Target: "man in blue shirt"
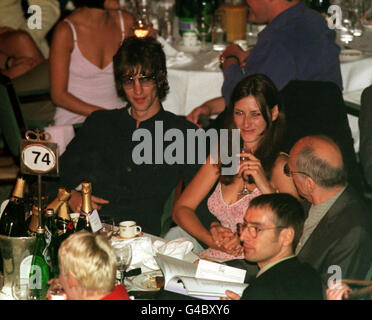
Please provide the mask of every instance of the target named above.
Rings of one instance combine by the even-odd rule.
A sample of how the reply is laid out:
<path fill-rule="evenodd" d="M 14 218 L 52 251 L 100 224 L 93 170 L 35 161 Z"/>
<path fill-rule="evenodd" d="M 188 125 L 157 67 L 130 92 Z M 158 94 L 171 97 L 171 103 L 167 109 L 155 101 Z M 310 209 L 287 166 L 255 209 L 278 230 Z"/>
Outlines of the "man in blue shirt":
<path fill-rule="evenodd" d="M 342 89 L 342 82 L 339 59 L 339 48 L 335 43 L 335 32 L 329 28 L 323 16 L 307 7 L 301 0 L 246 0 L 249 8 L 248 20 L 253 23 L 262 24 L 267 24 L 266 28 L 259 33 L 257 44 L 252 50 L 244 51 L 237 45 L 230 45 L 221 56 L 221 64 L 224 71 L 224 83 L 222 89 L 222 97 L 213 99 L 194 109 L 187 119 L 196 123 L 200 114 L 204 114 L 208 116 L 221 113 L 227 105 L 234 86 L 244 77 L 250 74 L 262 73 L 270 77 L 280 91 L 290 80 L 304 80 L 327 81 L 335 82 Z"/>

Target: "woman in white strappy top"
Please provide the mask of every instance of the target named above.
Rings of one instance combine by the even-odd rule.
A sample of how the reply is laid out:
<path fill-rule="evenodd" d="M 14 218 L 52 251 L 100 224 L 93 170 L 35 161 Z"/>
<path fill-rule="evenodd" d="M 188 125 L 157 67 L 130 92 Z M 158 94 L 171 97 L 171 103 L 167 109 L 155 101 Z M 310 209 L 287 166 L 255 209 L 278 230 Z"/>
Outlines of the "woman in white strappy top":
<path fill-rule="evenodd" d="M 114 79 L 113 68 L 113 57 L 119 48 L 124 38 L 133 35 L 132 27 L 135 19 L 127 12 L 120 9 L 119 0 L 74 0 L 78 9 L 57 25 L 55 29 L 51 46 L 49 59 L 50 67 L 51 96 L 54 103 L 58 106 L 55 115 L 55 124 L 72 124 L 84 122 L 85 118 L 93 112 L 102 109 L 114 109 L 123 107 L 126 103 L 117 96 Z"/>

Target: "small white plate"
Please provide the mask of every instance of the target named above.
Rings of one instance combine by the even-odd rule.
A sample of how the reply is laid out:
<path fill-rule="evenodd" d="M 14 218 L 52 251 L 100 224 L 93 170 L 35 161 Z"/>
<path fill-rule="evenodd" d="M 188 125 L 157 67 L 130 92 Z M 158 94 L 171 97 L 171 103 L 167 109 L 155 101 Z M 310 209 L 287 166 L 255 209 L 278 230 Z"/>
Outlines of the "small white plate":
<path fill-rule="evenodd" d="M 348 62 L 356 60 L 361 59 L 363 55 L 363 52 L 359 50 L 355 49 L 345 49 L 340 51 L 340 62 Z"/>
<path fill-rule="evenodd" d="M 155 271 L 151 272 L 143 273 L 139 275 L 132 278 L 131 280 L 134 286 L 135 287 L 132 289 L 136 289 L 142 291 L 158 291 L 161 289 L 159 288 L 148 288 L 145 286 L 145 282 L 151 278 L 149 277 L 162 277 L 163 275 L 161 271 Z"/>
<path fill-rule="evenodd" d="M 372 30 L 372 24 L 370 24 L 366 22 L 364 22 L 363 25 L 364 28 L 370 30 Z"/>

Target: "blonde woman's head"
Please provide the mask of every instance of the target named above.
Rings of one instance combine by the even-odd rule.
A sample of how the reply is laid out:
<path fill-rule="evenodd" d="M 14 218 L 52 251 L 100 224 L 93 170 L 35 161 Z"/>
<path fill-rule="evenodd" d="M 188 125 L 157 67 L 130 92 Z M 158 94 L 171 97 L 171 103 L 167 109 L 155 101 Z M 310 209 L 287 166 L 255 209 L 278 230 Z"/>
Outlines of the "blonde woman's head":
<path fill-rule="evenodd" d="M 92 295 L 107 294 L 113 291 L 115 285 L 116 273 L 116 256 L 108 240 L 103 236 L 90 233 L 86 231 L 80 231 L 69 236 L 61 245 L 59 249 L 60 280 L 64 282 L 71 276 L 77 281 L 85 295 Z M 65 288 L 67 294 L 68 289 Z"/>

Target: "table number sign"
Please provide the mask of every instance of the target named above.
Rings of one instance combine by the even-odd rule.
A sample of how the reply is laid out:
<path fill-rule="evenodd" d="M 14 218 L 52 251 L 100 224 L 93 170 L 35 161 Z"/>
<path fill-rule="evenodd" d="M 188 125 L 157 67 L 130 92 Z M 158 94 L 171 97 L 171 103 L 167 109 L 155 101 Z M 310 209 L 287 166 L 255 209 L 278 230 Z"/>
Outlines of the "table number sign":
<path fill-rule="evenodd" d="M 56 143 L 50 142 L 50 134 L 46 132 L 47 133 L 41 133 L 37 128 L 36 132 L 30 131 L 26 131 L 26 139 L 21 139 L 20 145 L 21 157 L 21 172 L 25 174 L 49 176 L 55 177 L 59 175 L 58 158 L 58 147 Z M 40 138 L 44 138 L 43 140 Z"/>
<path fill-rule="evenodd" d="M 55 177 L 59 175 L 58 156 L 58 145 L 49 141 L 51 137 L 49 133 L 41 133 L 39 129 L 36 129 L 35 132 L 30 130 L 25 133 L 26 139 L 21 139 L 20 144 L 21 163 L 20 168 L 23 174 L 37 175 L 38 187 L 38 226 L 43 227 L 42 203 L 41 199 L 42 195 L 41 193 L 42 176 L 46 176 Z"/>

